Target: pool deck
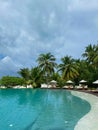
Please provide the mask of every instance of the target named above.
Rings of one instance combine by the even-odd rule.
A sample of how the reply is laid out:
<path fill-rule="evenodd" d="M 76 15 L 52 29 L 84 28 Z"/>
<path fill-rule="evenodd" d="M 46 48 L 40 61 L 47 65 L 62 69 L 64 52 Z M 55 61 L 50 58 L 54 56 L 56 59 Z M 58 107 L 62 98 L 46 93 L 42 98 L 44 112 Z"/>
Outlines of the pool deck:
<path fill-rule="evenodd" d="M 91 106 L 91 110 L 88 112 L 90 113 L 88 113 L 82 118 L 81 118 L 75 127 L 75 129 L 73 130 L 84 130 L 82 129 L 87 130 L 98 130 L 98 118 L 97 120 L 98 112 L 98 97 L 94 95 L 87 93 L 76 91 L 71 91 L 72 95 L 77 96 L 83 99 L 84 100 L 85 100 L 89 102 Z"/>
<path fill-rule="evenodd" d="M 83 92 L 95 95 L 96 96 L 98 96 L 98 91 L 86 90 L 77 90 L 75 91 Z"/>

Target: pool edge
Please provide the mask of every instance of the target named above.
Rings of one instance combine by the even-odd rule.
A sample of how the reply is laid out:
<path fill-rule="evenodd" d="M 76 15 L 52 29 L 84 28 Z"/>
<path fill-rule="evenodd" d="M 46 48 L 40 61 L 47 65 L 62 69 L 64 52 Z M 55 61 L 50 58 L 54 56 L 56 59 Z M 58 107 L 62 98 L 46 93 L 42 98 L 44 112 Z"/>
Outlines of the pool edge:
<path fill-rule="evenodd" d="M 91 110 L 88 112 L 90 113 L 88 113 L 79 120 L 74 129 L 75 130 L 84 130 L 82 129 L 89 130 L 98 130 L 98 120 L 96 119 L 96 115 L 98 115 L 98 97 L 94 96 L 94 95 L 82 92 L 72 91 L 71 90 L 72 95 L 79 97 L 89 102 L 91 106 Z"/>

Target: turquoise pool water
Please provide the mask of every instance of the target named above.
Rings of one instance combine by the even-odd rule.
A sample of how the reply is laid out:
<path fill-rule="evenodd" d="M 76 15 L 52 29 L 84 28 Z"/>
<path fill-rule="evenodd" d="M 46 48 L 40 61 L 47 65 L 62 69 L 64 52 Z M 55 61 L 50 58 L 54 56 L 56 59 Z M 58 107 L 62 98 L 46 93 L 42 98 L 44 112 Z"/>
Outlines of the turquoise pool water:
<path fill-rule="evenodd" d="M 71 91 L 61 90 L 57 90 L 39 89 L 7 89 L 3 90 L 0 90 L 0 130 L 74 130 L 74 128 L 76 124 L 79 120 L 81 118 L 87 113 L 89 112 L 91 108 L 90 104 L 86 101 L 71 94 Z"/>

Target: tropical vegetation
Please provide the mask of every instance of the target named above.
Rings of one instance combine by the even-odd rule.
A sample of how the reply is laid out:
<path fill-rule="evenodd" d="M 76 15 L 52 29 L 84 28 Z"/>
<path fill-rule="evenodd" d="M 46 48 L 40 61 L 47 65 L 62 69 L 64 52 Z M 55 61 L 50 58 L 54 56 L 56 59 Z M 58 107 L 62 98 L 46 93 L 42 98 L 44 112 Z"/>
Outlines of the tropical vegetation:
<path fill-rule="evenodd" d="M 24 79 L 22 78 L 9 76 L 3 76 L 0 81 L 0 84 L 3 86 L 10 87 L 18 85 L 24 85 Z"/>
<path fill-rule="evenodd" d="M 90 87 L 93 81 L 98 79 L 98 44 L 96 45 L 89 44 L 85 49 L 84 53 L 81 55 L 81 59 L 75 59 L 70 56 L 66 55 L 65 56 L 61 58 L 61 62 L 57 64 L 55 56 L 50 53 L 51 52 L 44 54 L 40 54 L 36 61 L 37 61 L 38 65 L 34 67 L 30 68 L 21 68 L 18 72 L 18 74 L 21 76 L 17 77 L 5 76 L 1 78 L 0 83 L 1 85 L 10 86 L 19 85 L 17 84 L 23 85 L 27 85 L 32 84 L 33 87 L 40 87 L 41 83 L 47 83 L 51 81 L 51 80 L 55 80 L 58 82 L 58 86 L 61 87 L 64 85 L 67 80 L 71 80 L 78 84 L 81 79 L 84 79 L 88 81 L 88 84 Z"/>
<path fill-rule="evenodd" d="M 37 60 L 38 64 L 39 69 L 40 68 L 43 75 L 44 79 L 48 84 L 49 80 L 54 73 L 55 71 L 55 69 L 57 65 L 55 61 L 57 59 L 54 57 L 55 56 L 50 53 L 45 53 L 47 54 L 40 54 Z"/>

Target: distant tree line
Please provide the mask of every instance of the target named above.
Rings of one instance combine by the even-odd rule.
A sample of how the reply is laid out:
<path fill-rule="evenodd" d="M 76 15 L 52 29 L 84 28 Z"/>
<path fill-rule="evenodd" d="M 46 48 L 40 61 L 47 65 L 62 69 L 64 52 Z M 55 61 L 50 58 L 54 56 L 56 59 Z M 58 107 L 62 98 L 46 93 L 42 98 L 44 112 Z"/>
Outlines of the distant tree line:
<path fill-rule="evenodd" d="M 32 69 L 26 68 L 21 68 L 18 73 L 21 77 L 22 78 L 18 77 L 5 76 L 1 78 L 0 83 L 2 85 L 8 86 L 21 85 L 27 85 L 32 84 L 33 87 L 40 87 L 41 83 L 48 83 L 52 80 L 56 80 L 58 82 L 58 86 L 60 87 L 64 86 L 67 80 L 71 80 L 78 84 L 81 79 L 87 80 L 89 86 L 92 86 L 92 82 L 98 79 L 98 43 L 97 45 L 93 45 L 89 44 L 85 49 L 85 51 L 82 55 L 82 58 L 80 59 L 75 59 L 70 56 L 67 55 L 62 58 L 61 59 L 61 63 L 59 64 L 56 63 L 56 58 L 50 53 L 42 54 L 41 53 L 37 59 L 38 66 L 34 67 L 30 68 Z"/>
<path fill-rule="evenodd" d="M 11 87 L 19 85 L 23 85 L 24 83 L 24 79 L 19 77 L 5 76 L 3 76 L 0 81 L 0 84 L 7 87 Z"/>

